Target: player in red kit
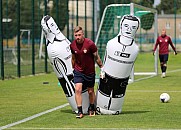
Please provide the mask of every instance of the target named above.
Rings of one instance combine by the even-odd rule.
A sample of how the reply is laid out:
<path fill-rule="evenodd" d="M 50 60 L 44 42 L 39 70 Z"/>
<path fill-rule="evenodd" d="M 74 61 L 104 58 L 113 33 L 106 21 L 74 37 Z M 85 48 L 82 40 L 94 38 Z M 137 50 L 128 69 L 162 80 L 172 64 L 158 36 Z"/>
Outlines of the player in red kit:
<path fill-rule="evenodd" d="M 72 65 L 74 69 L 73 73 L 74 73 L 75 93 L 75 99 L 77 104 L 78 112 L 76 116 L 76 118 L 81 118 L 83 117 L 82 106 L 82 88 L 85 87 L 87 88 L 89 96 L 89 99 L 90 105 L 88 109 L 88 112 L 90 116 L 94 116 L 95 114 L 95 105 L 94 107 L 95 97 L 94 87 L 95 81 L 95 60 L 96 62 L 100 68 L 103 66 L 102 62 L 98 54 L 98 52 L 97 48 L 95 44 L 92 40 L 89 39 L 84 37 L 84 33 L 83 32 L 82 27 L 78 26 L 74 28 L 74 35 L 75 39 L 71 44 L 70 46 L 72 54 Z"/>
<path fill-rule="evenodd" d="M 171 45 L 171 46 L 174 51 L 175 56 L 177 53 L 176 48 L 174 46 L 170 37 L 166 35 L 166 30 L 164 29 L 163 28 L 161 36 L 158 37 L 155 45 L 153 51 L 153 56 L 154 54 L 156 49 L 159 44 L 159 55 L 160 65 L 162 73 L 161 77 L 164 78 L 165 78 L 166 75 L 167 63 L 169 55 L 169 45 Z"/>

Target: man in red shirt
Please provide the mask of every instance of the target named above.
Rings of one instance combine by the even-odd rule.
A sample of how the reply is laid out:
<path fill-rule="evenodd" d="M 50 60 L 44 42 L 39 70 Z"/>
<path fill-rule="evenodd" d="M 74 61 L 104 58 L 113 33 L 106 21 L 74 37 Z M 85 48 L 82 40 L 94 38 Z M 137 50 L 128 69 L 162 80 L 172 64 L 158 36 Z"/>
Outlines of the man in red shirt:
<path fill-rule="evenodd" d="M 71 44 L 70 46 L 72 54 L 72 65 L 74 69 L 73 73 L 74 73 L 75 93 L 75 99 L 77 104 L 78 112 L 76 116 L 76 118 L 81 118 L 83 117 L 82 106 L 82 88 L 85 87 L 87 88 L 89 96 L 89 99 L 90 105 L 88 109 L 88 112 L 90 116 L 94 116 L 95 114 L 95 108 L 94 104 L 95 98 L 94 86 L 95 82 L 95 60 L 96 62 L 100 68 L 103 66 L 102 62 L 98 54 L 98 51 L 96 46 L 94 42 L 89 39 L 84 37 L 84 33 L 83 32 L 82 27 L 78 26 L 74 28 L 74 35 L 75 39 Z"/>
<path fill-rule="evenodd" d="M 174 51 L 175 56 L 177 54 L 176 49 L 174 46 L 170 37 L 166 35 L 166 30 L 164 29 L 163 28 L 161 36 L 158 37 L 155 45 L 153 51 L 153 56 L 154 54 L 156 49 L 159 44 L 159 57 L 162 74 L 161 77 L 164 78 L 165 78 L 166 75 L 167 63 L 169 55 L 169 43 Z"/>

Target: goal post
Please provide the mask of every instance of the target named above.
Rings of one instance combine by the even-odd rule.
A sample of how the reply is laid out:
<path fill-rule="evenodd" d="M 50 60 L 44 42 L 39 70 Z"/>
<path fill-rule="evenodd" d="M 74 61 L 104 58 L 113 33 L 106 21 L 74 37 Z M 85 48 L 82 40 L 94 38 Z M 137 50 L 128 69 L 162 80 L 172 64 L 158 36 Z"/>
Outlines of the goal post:
<path fill-rule="evenodd" d="M 139 56 L 138 57 L 133 68 L 132 72 L 130 76 L 130 82 L 134 82 L 134 76 L 137 75 L 157 75 L 158 73 L 158 51 L 156 51 L 155 57 L 153 57 L 151 61 L 145 56 L 149 54 L 152 54 L 152 50 L 155 43 L 158 35 L 157 28 L 157 11 L 154 9 L 149 8 L 132 3 L 128 4 L 111 4 L 107 6 L 104 10 L 101 20 L 95 43 L 99 49 L 99 54 L 102 60 L 104 59 L 106 45 L 109 40 L 113 38 L 119 33 L 120 29 L 120 21 L 123 15 L 128 14 L 134 15 L 140 18 L 140 27 L 137 32 L 135 37 L 135 41 L 139 46 L 141 55 L 144 55 L 142 56 L 137 55 Z M 137 64 L 143 64 L 139 62 L 144 62 L 144 63 L 141 69 Z M 152 67 L 147 67 L 146 63 L 147 63 Z"/>

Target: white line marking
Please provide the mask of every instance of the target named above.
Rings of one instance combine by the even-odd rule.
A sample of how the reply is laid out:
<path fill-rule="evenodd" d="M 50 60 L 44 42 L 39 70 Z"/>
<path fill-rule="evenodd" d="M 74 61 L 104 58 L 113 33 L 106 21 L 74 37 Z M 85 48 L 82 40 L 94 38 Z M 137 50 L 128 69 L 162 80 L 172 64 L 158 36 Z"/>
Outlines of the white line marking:
<path fill-rule="evenodd" d="M 167 73 L 171 73 L 181 71 L 181 69 L 177 69 L 177 70 L 168 71 Z"/>
<path fill-rule="evenodd" d="M 33 129 L 38 130 L 174 130 L 172 129 L 166 129 L 162 128 L 164 129 L 160 128 L 162 129 L 146 128 L 148 129 L 144 128 L 146 129 L 142 128 L 10 128 L 13 129 L 20 129 L 33 130 Z M 181 129 L 173 129 L 176 130 L 181 130 Z"/>
<path fill-rule="evenodd" d="M 0 130 L 1 130 L 14 126 L 22 123 L 33 119 L 43 115 L 54 111 L 60 109 L 69 105 L 69 103 L 64 104 L 62 105 L 48 110 L 34 115 L 19 121 L 15 122 L 11 124 L 10 124 L 0 127 Z"/>
<path fill-rule="evenodd" d="M 156 76 L 158 75 L 152 75 L 147 77 L 141 78 L 140 78 L 134 81 L 135 82 L 129 82 L 132 83 L 137 82 L 138 81 L 148 79 Z M 181 69 L 177 69 L 177 70 L 168 71 L 167 73 L 172 73 L 181 71 Z M 159 74 L 160 74 L 160 73 L 159 72 Z"/>
<path fill-rule="evenodd" d="M 163 92 L 165 91 L 161 90 L 127 90 L 127 92 L 150 92 L 148 93 L 153 92 L 160 92 L 158 93 Z M 176 93 L 180 93 L 181 91 L 168 91 L 166 92 Z"/>
<path fill-rule="evenodd" d="M 137 79 L 133 82 L 130 83 L 132 83 L 136 82 L 147 79 L 155 77 L 157 75 L 152 75 L 150 76 L 149 76 L 142 78 Z"/>

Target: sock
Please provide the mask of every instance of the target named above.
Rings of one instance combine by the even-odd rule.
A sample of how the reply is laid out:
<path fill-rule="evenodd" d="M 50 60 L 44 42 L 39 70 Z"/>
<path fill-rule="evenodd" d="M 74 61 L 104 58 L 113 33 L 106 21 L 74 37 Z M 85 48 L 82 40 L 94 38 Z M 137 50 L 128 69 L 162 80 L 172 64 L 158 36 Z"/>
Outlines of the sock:
<path fill-rule="evenodd" d="M 162 72 L 166 72 L 167 67 L 165 66 L 163 66 Z"/>
<path fill-rule="evenodd" d="M 90 104 L 89 109 L 94 110 L 95 110 L 94 105 L 95 104 Z"/>
<path fill-rule="evenodd" d="M 161 66 L 161 68 L 162 74 L 164 72 L 163 69 L 164 66 Z"/>
<path fill-rule="evenodd" d="M 78 107 L 78 113 L 81 112 L 79 113 L 83 113 L 82 110 L 82 106 L 78 106 L 77 109 Z"/>

